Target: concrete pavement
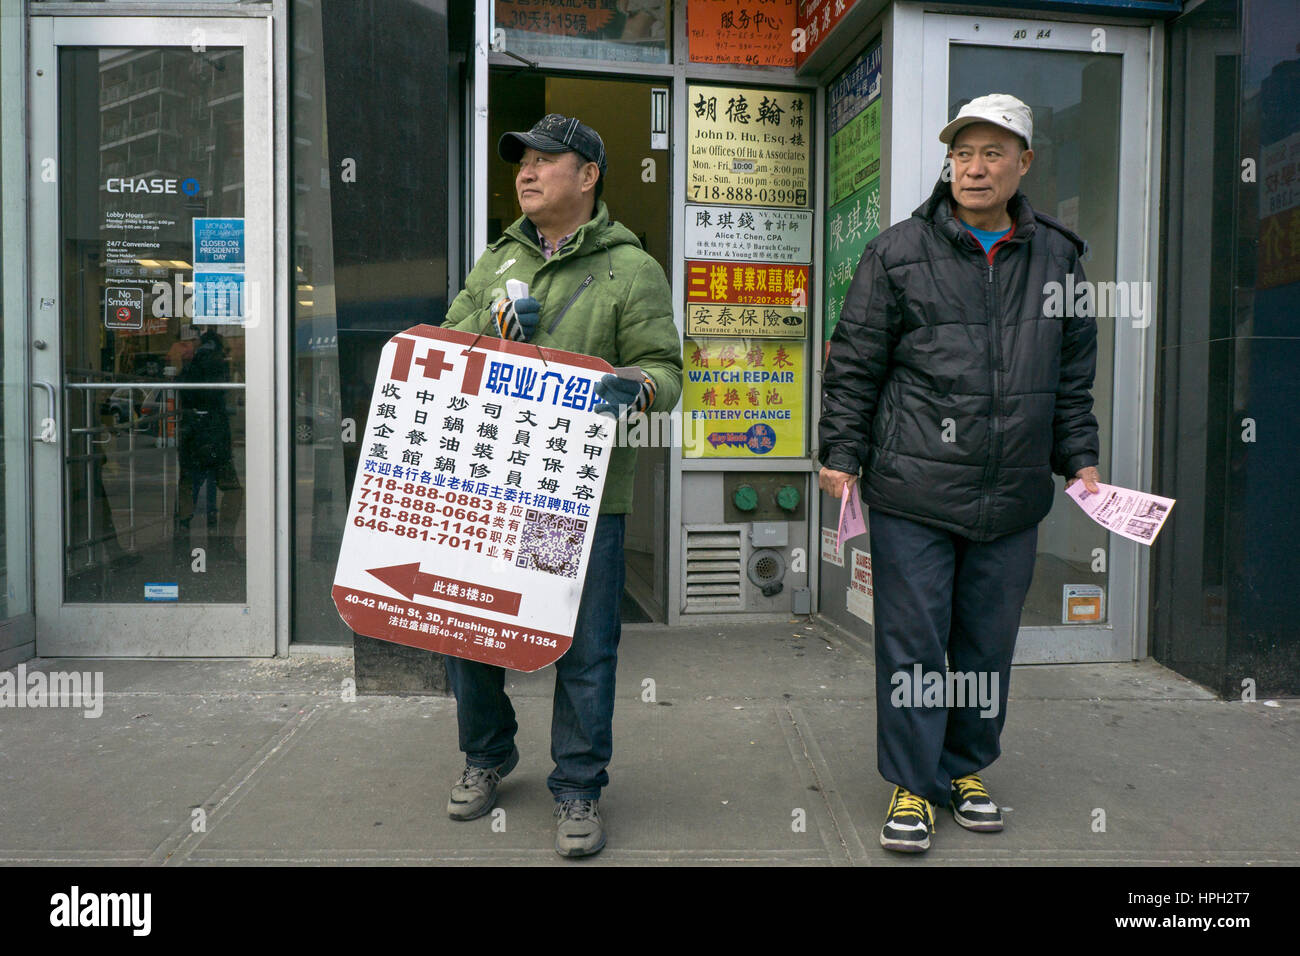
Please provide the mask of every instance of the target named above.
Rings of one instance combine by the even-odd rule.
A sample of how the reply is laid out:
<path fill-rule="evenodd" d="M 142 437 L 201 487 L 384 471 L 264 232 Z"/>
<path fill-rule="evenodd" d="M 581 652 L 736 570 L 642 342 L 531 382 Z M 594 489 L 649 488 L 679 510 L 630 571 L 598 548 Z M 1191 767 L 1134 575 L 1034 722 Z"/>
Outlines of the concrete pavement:
<path fill-rule="evenodd" d="M 452 699 L 390 696 L 342 699 L 351 661 L 308 656 L 266 661 L 32 661 L 26 669 L 102 671 L 105 695 L 102 717 L 86 718 L 80 708 L 0 708 L 0 864 L 539 864 L 552 865 L 725 864 L 936 866 L 948 864 L 1295 864 L 1300 862 L 1300 729 L 1298 701 L 1225 702 L 1155 663 L 1018 667 L 1013 674 L 1002 756 L 983 776 L 1008 821 L 1003 834 L 970 834 L 941 814 L 930 853 L 908 858 L 883 851 L 876 840 L 891 789 L 875 772 L 873 677 L 870 646 L 828 625 L 799 622 L 703 627 L 624 626 L 610 786 L 601 802 L 610 844 L 597 858 L 571 863 L 554 855 L 548 775 L 552 670 L 510 677 L 507 685 L 519 713 L 521 762 L 499 791 L 504 815 L 458 824 L 445 818 L 446 790 L 461 768 Z M 1105 832 L 1094 832 L 1098 809 L 1105 812 Z"/>

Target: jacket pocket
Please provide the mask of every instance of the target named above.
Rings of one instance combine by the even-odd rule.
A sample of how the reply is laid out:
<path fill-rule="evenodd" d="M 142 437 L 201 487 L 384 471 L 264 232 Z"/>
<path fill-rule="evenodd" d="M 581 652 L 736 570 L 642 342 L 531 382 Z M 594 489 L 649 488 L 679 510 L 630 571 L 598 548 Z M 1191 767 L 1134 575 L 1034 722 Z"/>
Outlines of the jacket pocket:
<path fill-rule="evenodd" d="M 891 449 L 896 442 L 898 430 L 898 417 L 896 409 L 896 391 L 892 379 L 882 391 L 877 408 L 876 417 L 879 429 L 873 427 L 873 442 L 882 452 Z"/>

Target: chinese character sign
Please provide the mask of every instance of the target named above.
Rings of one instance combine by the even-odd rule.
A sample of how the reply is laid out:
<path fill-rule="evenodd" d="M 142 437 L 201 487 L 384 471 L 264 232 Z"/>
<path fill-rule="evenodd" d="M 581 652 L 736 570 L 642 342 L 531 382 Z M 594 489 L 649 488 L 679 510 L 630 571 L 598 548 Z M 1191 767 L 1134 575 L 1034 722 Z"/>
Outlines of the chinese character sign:
<path fill-rule="evenodd" d="M 804 453 L 805 342 L 728 337 L 685 338 L 685 378 L 682 397 L 683 428 L 688 438 L 683 457 L 710 458 L 735 457 L 801 457 Z"/>
<path fill-rule="evenodd" d="M 692 85 L 688 87 L 688 161 L 687 200 L 700 203 L 724 203 L 750 206 L 805 207 L 810 206 L 811 94 L 802 92 Z"/>
<path fill-rule="evenodd" d="M 806 264 L 812 261 L 812 211 L 802 210 L 703 205 L 687 205 L 685 211 L 685 254 L 688 259 L 737 260 L 777 263 Z"/>
<path fill-rule="evenodd" d="M 1300 281 L 1300 132 L 1294 132 L 1284 138 L 1263 148 L 1260 166 L 1260 218 L 1256 288 L 1261 290 Z"/>
<path fill-rule="evenodd" d="M 824 339 L 829 342 L 834 329 L 840 318 L 850 283 L 867 243 L 880 232 L 880 188 L 878 176 L 867 187 L 856 192 L 848 199 L 828 211 L 827 215 L 825 264 L 826 272 L 826 293 Z"/>
<path fill-rule="evenodd" d="M 392 337 L 380 359 L 333 589 L 334 605 L 350 628 L 368 636 L 523 671 L 535 670 L 558 659 L 570 646 L 615 431 L 613 419 L 593 413 L 595 383 L 613 368 L 600 359 L 422 325 Z"/>
<path fill-rule="evenodd" d="M 833 82 L 828 91 L 829 132 L 828 165 L 829 208 L 825 218 L 825 245 L 826 291 L 823 340 L 828 343 L 839 320 L 851 280 L 867 243 L 880 232 L 880 164 L 881 50 L 879 42 L 863 53 Z"/>
<path fill-rule="evenodd" d="M 687 28 L 689 43 L 689 58 L 693 62 L 795 67 L 795 56 L 790 39 L 796 23 L 795 0 L 773 0 L 759 5 L 735 0 L 690 0 L 687 9 Z"/>
<path fill-rule="evenodd" d="M 798 307 L 799 301 L 807 298 L 809 268 L 805 265 L 787 265 L 789 264 L 687 260 L 686 265 L 686 298 L 688 303 L 726 303 L 741 305 Z"/>
<path fill-rule="evenodd" d="M 880 171 L 881 112 L 881 45 L 876 44 L 856 60 L 836 81 L 828 91 L 829 132 L 828 143 L 828 205 L 834 206 L 878 176 Z"/>
<path fill-rule="evenodd" d="M 822 44 L 857 0 L 798 0 L 798 28 L 803 31 L 801 44 L 796 47 L 797 64 L 801 67 L 809 56 Z"/>
<path fill-rule="evenodd" d="M 687 281 L 687 311 L 686 334 L 691 335 L 729 335 L 803 339 L 806 333 L 808 267 L 801 265 L 714 261 L 688 261 L 686 265 Z"/>

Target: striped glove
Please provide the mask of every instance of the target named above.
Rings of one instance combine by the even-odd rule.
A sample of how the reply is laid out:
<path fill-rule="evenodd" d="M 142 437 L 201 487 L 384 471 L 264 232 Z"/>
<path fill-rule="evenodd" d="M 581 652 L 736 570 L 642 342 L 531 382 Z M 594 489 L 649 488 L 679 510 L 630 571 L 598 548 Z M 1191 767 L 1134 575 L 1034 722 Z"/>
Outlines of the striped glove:
<path fill-rule="evenodd" d="M 491 306 L 492 317 L 501 338 L 521 342 L 527 342 L 536 331 L 540 320 L 540 303 L 530 296 L 514 300 L 504 297 Z"/>
<path fill-rule="evenodd" d="M 630 416 L 646 411 L 655 400 L 656 387 L 652 379 L 646 374 L 640 383 L 621 378 L 613 374 L 605 374 L 595 388 L 595 394 L 602 400 L 592 408 L 596 413 L 608 415 L 612 417 Z"/>

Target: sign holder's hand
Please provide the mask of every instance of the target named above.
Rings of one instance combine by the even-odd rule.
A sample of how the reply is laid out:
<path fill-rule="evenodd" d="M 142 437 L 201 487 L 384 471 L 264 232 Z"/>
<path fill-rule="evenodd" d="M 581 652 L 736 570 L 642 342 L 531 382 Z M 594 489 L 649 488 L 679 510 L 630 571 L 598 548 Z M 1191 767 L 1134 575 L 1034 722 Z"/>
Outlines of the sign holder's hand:
<path fill-rule="evenodd" d="M 612 373 L 604 375 L 595 387 L 595 394 L 602 400 L 593 407 L 594 412 L 614 417 L 629 416 L 646 411 L 654 401 L 656 390 L 653 380 L 647 375 L 643 375 L 641 381 L 628 380 Z"/>
<path fill-rule="evenodd" d="M 533 297 L 527 296 L 522 298 L 514 299 L 503 297 L 495 302 L 490 309 L 501 339 L 519 342 L 528 342 L 537 329 L 540 321 L 540 303 Z"/>

